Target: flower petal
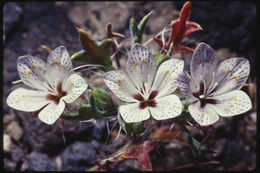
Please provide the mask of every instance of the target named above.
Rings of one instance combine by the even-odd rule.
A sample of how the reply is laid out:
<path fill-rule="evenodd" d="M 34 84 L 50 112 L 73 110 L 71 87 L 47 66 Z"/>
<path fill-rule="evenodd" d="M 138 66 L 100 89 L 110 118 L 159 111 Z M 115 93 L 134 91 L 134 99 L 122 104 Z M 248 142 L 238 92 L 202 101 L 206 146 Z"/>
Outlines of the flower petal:
<path fill-rule="evenodd" d="M 203 108 L 201 108 L 199 103 L 197 101 L 197 104 L 193 104 L 188 107 L 188 109 L 190 113 L 194 120 L 202 126 L 205 126 L 210 125 L 215 123 L 219 118 L 218 114 L 216 113 L 212 107 L 212 105 L 208 104 Z"/>
<path fill-rule="evenodd" d="M 149 51 L 148 49 L 139 44 L 135 44 L 133 48 L 132 48 L 130 52 L 130 56 L 128 57 L 127 66 L 127 71 L 130 78 L 134 83 L 138 90 L 141 90 L 143 84 L 144 85 L 146 83 L 148 88 L 150 88 L 155 75 L 156 69 L 157 67 L 156 62 L 153 56 Z"/>
<path fill-rule="evenodd" d="M 177 79 L 178 85 L 181 91 L 185 97 L 185 98 L 191 102 L 195 101 L 196 100 L 198 99 L 194 97 L 192 93 L 197 92 L 195 91 L 199 91 L 198 90 L 194 84 L 193 80 L 187 72 L 186 71 L 180 75 L 179 76 Z"/>
<path fill-rule="evenodd" d="M 163 120 L 176 117 L 177 116 L 181 114 L 182 110 L 182 105 L 179 98 L 175 95 L 170 95 L 160 98 L 156 99 L 156 107 L 149 107 L 149 109 L 153 118 L 157 120 Z"/>
<path fill-rule="evenodd" d="M 47 93 L 40 91 L 24 89 L 25 88 L 18 88 L 10 93 L 6 101 L 7 105 L 13 108 L 21 111 L 30 112 L 36 111 L 40 109 L 46 105 L 51 102 L 52 101 L 50 101 L 46 99 Z"/>
<path fill-rule="evenodd" d="M 58 119 L 64 110 L 65 106 L 64 100 L 63 102 L 61 99 L 58 105 L 56 103 L 52 102 L 48 105 L 38 114 L 38 118 L 45 123 L 51 125 Z"/>
<path fill-rule="evenodd" d="M 150 114 L 147 108 L 143 109 L 140 109 L 139 107 L 139 103 L 134 103 L 130 104 L 122 105 L 119 107 L 119 111 L 124 121 L 128 123 L 134 122 L 138 122 L 146 120 L 150 117 Z"/>
<path fill-rule="evenodd" d="M 69 53 L 68 53 L 67 49 L 63 46 L 59 46 L 50 53 L 47 59 L 47 65 L 54 65 L 54 64 L 58 65 L 62 68 L 66 69 L 66 71 L 72 71 L 73 68 L 72 63 L 70 59 Z"/>
<path fill-rule="evenodd" d="M 206 82 L 206 86 L 209 86 L 213 76 L 212 74 L 215 70 L 216 69 L 217 59 L 215 53 L 215 51 L 208 45 L 204 43 L 200 43 L 195 50 L 193 55 L 192 58 L 190 66 L 191 74 L 191 75 L 195 82 L 197 86 L 199 86 L 201 77 Z"/>
<path fill-rule="evenodd" d="M 85 80 L 84 78 L 83 78 L 79 75 L 75 73 L 71 75 L 70 76 L 67 81 L 63 83 L 62 89 L 67 92 L 67 95 L 61 98 L 67 103 L 72 103 L 74 101 L 87 89 L 88 85 Z"/>
<path fill-rule="evenodd" d="M 157 71 L 152 88 L 158 91 L 158 93 L 157 97 L 160 97 L 168 95 L 172 93 L 178 86 L 176 78 L 183 72 L 184 65 L 184 61 L 183 60 L 175 59 L 171 59 L 162 63 Z"/>
<path fill-rule="evenodd" d="M 215 99 L 219 100 L 220 104 L 215 104 L 213 107 L 219 115 L 224 117 L 238 115 L 246 112 L 252 108 L 252 104 L 250 99 L 248 95 L 244 92 L 240 90 L 236 90 L 225 94 L 215 97 Z"/>
<path fill-rule="evenodd" d="M 249 61 L 247 59 L 243 58 L 232 58 L 225 60 L 220 63 L 216 74 L 216 80 L 218 83 L 218 85 L 216 89 L 215 95 L 219 95 L 230 91 L 242 88 L 247 79 L 249 75 L 250 69 Z"/>
<path fill-rule="evenodd" d="M 72 62 L 71 61 L 68 52 L 64 46 L 59 46 L 50 53 L 47 59 L 46 72 L 46 77 L 49 84 L 52 85 L 52 88 L 55 88 L 59 82 L 66 81 L 67 79 L 73 72 Z"/>
<path fill-rule="evenodd" d="M 119 98 L 124 101 L 129 102 L 136 102 L 136 101 L 133 96 L 139 93 L 137 90 L 126 75 L 122 70 L 113 70 L 115 71 L 110 71 L 104 74 L 103 77 L 105 83 L 110 90 Z"/>
<path fill-rule="evenodd" d="M 22 56 L 17 59 L 17 70 L 20 77 L 24 84 L 33 88 L 38 89 L 45 91 L 46 89 L 41 82 L 45 80 L 44 73 L 45 69 L 46 71 L 46 65 L 44 61 L 36 57 L 25 55 L 26 56 Z"/>

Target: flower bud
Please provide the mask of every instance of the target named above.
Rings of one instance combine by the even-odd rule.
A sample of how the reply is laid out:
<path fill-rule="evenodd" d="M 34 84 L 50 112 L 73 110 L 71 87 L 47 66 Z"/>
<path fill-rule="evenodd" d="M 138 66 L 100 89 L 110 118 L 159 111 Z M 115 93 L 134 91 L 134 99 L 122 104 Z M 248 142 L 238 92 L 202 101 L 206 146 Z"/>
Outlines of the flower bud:
<path fill-rule="evenodd" d="M 143 122 L 139 121 L 141 122 L 127 123 L 122 119 L 120 115 L 118 115 L 118 121 L 121 127 L 125 132 L 127 135 L 134 139 L 138 139 L 145 130 L 145 128 L 143 126 Z"/>
<path fill-rule="evenodd" d="M 95 118 L 100 118 L 106 116 L 112 115 L 116 113 L 117 111 L 114 106 L 113 101 L 111 97 L 107 92 L 102 89 L 98 88 L 93 88 L 89 95 L 90 104 L 92 108 L 93 114 L 95 114 Z"/>

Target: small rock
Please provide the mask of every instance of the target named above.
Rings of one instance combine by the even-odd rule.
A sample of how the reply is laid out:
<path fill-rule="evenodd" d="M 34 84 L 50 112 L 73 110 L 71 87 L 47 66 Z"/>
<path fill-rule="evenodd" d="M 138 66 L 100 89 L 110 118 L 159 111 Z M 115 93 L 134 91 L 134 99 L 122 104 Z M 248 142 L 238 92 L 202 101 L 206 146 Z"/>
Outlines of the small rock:
<path fill-rule="evenodd" d="M 21 166 L 20 171 L 27 171 L 29 167 L 29 162 L 27 160 L 23 160 L 23 162 Z"/>
<path fill-rule="evenodd" d="M 3 137 L 3 146 L 4 152 L 10 152 L 10 150 L 12 142 L 10 136 L 6 134 L 4 134 Z"/>
<path fill-rule="evenodd" d="M 93 160 L 96 156 L 96 152 L 91 143 L 87 142 L 76 142 L 74 143 L 66 148 L 66 149 L 62 151 L 61 155 L 62 161 L 62 171 L 74 170 L 85 170 L 87 166 L 88 167 L 94 165 L 94 161 Z"/>
<path fill-rule="evenodd" d="M 10 3 L 6 3 L 4 6 L 4 14 L 3 12 L 4 16 L 3 27 L 4 39 L 4 41 L 7 34 L 15 25 L 15 24 L 19 23 L 19 20 L 21 16 L 22 10 L 17 4 L 18 3 L 11 2 Z"/>
<path fill-rule="evenodd" d="M 54 158 L 56 164 L 57 170 L 57 171 L 61 171 L 62 163 L 61 157 L 59 156 L 58 156 Z"/>
<path fill-rule="evenodd" d="M 251 112 L 253 113 L 249 113 L 251 114 L 249 115 L 251 119 L 252 119 L 255 124 L 256 122 L 257 117 L 256 119 L 257 115 L 256 112 Z"/>
<path fill-rule="evenodd" d="M 15 120 L 15 115 L 13 114 L 6 114 L 8 115 L 4 116 L 4 123 L 5 127 L 6 125 L 14 120 Z"/>
<path fill-rule="evenodd" d="M 8 71 L 11 72 L 16 72 L 17 68 L 17 66 L 14 62 L 13 64 L 10 64 L 7 68 Z"/>
<path fill-rule="evenodd" d="M 6 131 L 11 137 L 17 141 L 19 141 L 23 134 L 23 130 L 22 129 L 19 125 L 17 121 L 13 121 L 9 124 L 8 125 L 6 129 Z"/>
<path fill-rule="evenodd" d="M 222 163 L 223 161 L 223 165 L 226 169 L 227 168 L 231 165 L 235 164 L 240 161 L 242 160 L 244 151 L 243 150 L 243 149 L 239 144 L 237 141 L 231 141 L 227 142 L 223 151 L 222 152 L 224 153 L 222 153 L 224 157 L 223 158 Z"/>
<path fill-rule="evenodd" d="M 113 31 L 117 31 L 118 29 L 123 28 L 125 27 L 125 23 L 131 14 L 130 13 L 131 7 L 132 7 L 136 4 L 129 2 L 122 3 L 112 2 L 107 2 L 103 3 L 97 2 L 93 2 L 95 3 L 74 3 L 75 6 L 74 6 L 68 10 L 68 15 L 71 20 L 74 23 L 81 28 L 85 30 L 95 39 L 100 40 L 104 38 L 105 36 L 106 25 L 107 23 L 111 23 L 112 25 Z M 113 9 L 112 11 L 109 9 Z M 87 22 L 87 26 L 85 26 L 86 24 Z M 124 11 L 124 13 L 121 12 Z M 67 6 L 69 5 L 68 3 Z M 88 10 L 85 9 L 87 8 Z"/>
<path fill-rule="evenodd" d="M 4 159 L 4 169 L 10 171 L 14 171 L 15 169 L 16 163 L 13 162 L 7 159 Z"/>
<path fill-rule="evenodd" d="M 226 139 L 218 139 L 217 141 L 216 139 L 214 146 L 213 145 L 212 149 L 214 152 L 213 157 L 217 157 L 221 156 L 222 153 L 223 155 L 224 148 L 226 144 Z"/>
<path fill-rule="evenodd" d="M 15 145 L 11 145 L 11 151 L 10 149 L 12 161 L 14 161 L 15 163 L 22 162 L 20 161 L 24 160 L 25 156 L 25 153 L 23 149 L 19 146 Z"/>
<path fill-rule="evenodd" d="M 92 139 L 91 144 L 93 147 L 93 148 L 97 150 L 100 149 L 101 145 L 98 141 L 94 140 L 93 141 Z"/>
<path fill-rule="evenodd" d="M 54 171 L 56 170 L 56 166 L 54 160 L 48 157 L 49 156 L 43 153 L 37 152 L 32 152 L 29 156 L 29 170 L 32 171 Z"/>

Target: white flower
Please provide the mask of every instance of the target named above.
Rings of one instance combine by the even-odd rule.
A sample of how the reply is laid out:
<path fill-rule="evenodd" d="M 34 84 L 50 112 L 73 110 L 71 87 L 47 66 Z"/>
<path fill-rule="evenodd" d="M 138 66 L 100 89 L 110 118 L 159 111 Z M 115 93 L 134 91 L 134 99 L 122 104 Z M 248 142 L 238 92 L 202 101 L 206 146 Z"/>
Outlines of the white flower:
<path fill-rule="evenodd" d="M 105 73 L 103 77 L 105 83 L 112 92 L 120 99 L 128 103 L 119 107 L 119 111 L 125 122 L 137 122 L 145 120 L 149 118 L 151 114 L 154 119 L 158 120 L 162 120 L 176 117 L 182 112 L 182 105 L 178 97 L 172 94 L 178 86 L 176 78 L 183 70 L 184 64 L 183 60 L 174 59 L 168 60 L 161 64 L 157 71 L 157 66 L 154 58 L 148 49 L 139 44 L 135 44 L 131 50 L 128 58 L 126 71 L 120 70 L 116 70 Z"/>
<path fill-rule="evenodd" d="M 64 110 L 65 106 L 65 102 L 67 103 L 71 103 L 77 99 L 86 89 L 88 85 L 83 78 L 79 75 L 73 72 L 72 61 L 71 63 L 70 57 L 65 47 L 61 46 L 54 50 L 50 53 L 47 59 L 47 64 L 42 60 L 38 58 L 26 55 L 18 58 L 17 63 L 17 67 L 18 73 L 23 83 L 28 86 L 32 88 L 32 89 L 19 88 L 11 92 L 7 98 L 7 105 L 15 109 L 28 112 L 39 111 L 38 118 L 42 121 L 47 124 L 53 124 L 60 116 Z"/>
<path fill-rule="evenodd" d="M 190 102 L 188 109 L 191 115 L 200 125 L 204 126 L 213 124 L 219 119 L 219 115 L 225 117 L 232 116 L 244 113 L 252 108 L 251 101 L 247 94 L 239 89 L 242 88 L 248 77 L 250 70 L 249 60 L 242 58 L 232 58 L 224 60 L 218 66 L 217 58 L 213 49 L 208 45 L 204 43 L 200 43 L 197 48 L 196 48 L 192 57 L 190 68 L 191 76 L 186 72 L 179 76 L 178 81 L 181 90 L 184 95 Z"/>

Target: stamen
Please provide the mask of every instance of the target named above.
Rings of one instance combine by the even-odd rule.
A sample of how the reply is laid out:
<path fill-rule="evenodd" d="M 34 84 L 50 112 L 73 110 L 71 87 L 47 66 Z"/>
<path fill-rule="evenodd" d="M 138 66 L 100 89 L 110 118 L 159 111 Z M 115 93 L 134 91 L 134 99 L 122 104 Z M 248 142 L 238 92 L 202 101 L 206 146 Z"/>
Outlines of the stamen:
<path fill-rule="evenodd" d="M 148 83 L 145 82 L 144 84 L 145 94 L 148 95 Z"/>
<path fill-rule="evenodd" d="M 149 88 L 148 94 L 150 94 L 151 90 L 150 88 L 152 84 L 153 80 L 152 78 L 151 80 L 151 74 L 148 74 L 148 78 L 147 76 L 148 79 L 147 88 Z"/>
<path fill-rule="evenodd" d="M 212 94 L 210 93 L 217 87 L 218 83 L 219 82 L 215 82 L 216 77 L 216 73 L 214 72 L 212 73 L 213 77 L 210 85 L 208 88 L 206 95 Z"/>
<path fill-rule="evenodd" d="M 215 81 L 215 72 L 213 72 L 212 75 L 212 80 L 208 88 L 208 91 L 210 90 L 213 85 Z M 209 93 L 210 92 L 208 92 L 208 93 Z"/>
<path fill-rule="evenodd" d="M 205 95 L 200 95 L 199 97 L 200 99 L 204 99 L 205 97 Z"/>
<path fill-rule="evenodd" d="M 139 93 L 142 95 L 145 99 L 147 99 L 146 96 L 147 98 L 146 92 L 141 81 L 139 81 L 139 85 L 142 87 L 138 89 L 141 91 L 144 91 Z M 143 93 L 145 94 L 142 94 Z"/>

